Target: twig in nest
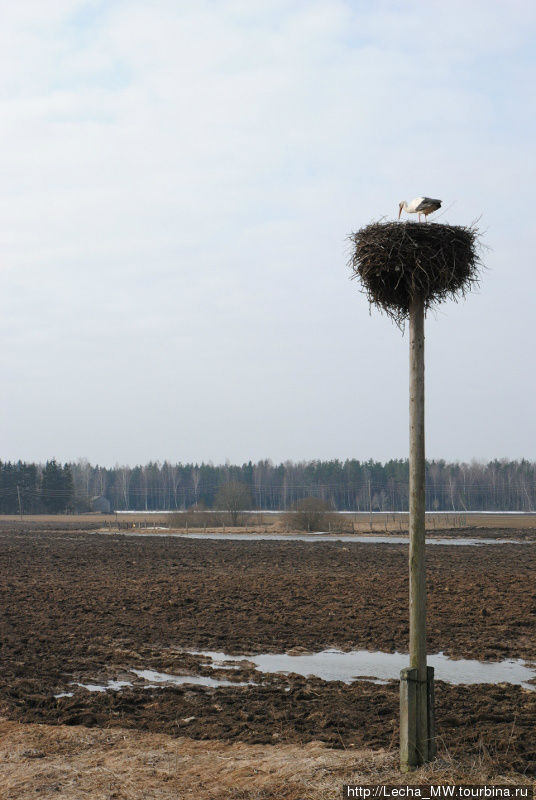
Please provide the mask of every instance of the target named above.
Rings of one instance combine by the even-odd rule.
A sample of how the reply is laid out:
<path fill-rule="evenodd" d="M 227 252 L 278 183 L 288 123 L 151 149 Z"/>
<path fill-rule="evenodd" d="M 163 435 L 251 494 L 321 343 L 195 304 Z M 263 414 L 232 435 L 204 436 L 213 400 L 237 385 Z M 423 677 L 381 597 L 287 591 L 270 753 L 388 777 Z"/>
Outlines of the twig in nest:
<path fill-rule="evenodd" d="M 448 299 L 458 300 L 478 284 L 482 264 L 480 256 L 482 248 L 479 231 L 475 223 L 469 227 L 438 224 L 434 223 L 388 222 L 379 221 L 371 224 L 348 236 L 353 245 L 349 265 L 353 272 L 352 277 L 359 278 L 370 305 L 375 305 L 390 316 L 401 327 L 409 314 L 409 306 L 414 299 L 421 298 L 428 309 Z"/>

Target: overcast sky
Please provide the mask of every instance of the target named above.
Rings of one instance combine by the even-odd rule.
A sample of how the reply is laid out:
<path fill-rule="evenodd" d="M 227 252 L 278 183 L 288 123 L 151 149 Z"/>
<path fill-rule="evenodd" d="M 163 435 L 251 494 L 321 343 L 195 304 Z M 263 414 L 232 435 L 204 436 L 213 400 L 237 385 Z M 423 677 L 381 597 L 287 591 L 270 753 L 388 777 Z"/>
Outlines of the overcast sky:
<path fill-rule="evenodd" d="M 481 289 L 459 305 L 448 303 L 427 320 L 427 456 L 463 460 L 504 457 L 536 459 L 534 119 L 536 5 L 531 1 L 365 2 L 342 0 L 3 0 L 0 33 L 0 191 L 1 459 L 87 459 L 106 465 L 168 459 L 174 461 L 406 457 L 408 444 L 407 340 L 389 320 L 369 308 L 356 283 L 349 280 L 347 234 L 374 219 L 396 216 L 399 201 L 424 193 L 444 200 L 442 222 L 469 224 L 478 217 L 490 250 Z"/>

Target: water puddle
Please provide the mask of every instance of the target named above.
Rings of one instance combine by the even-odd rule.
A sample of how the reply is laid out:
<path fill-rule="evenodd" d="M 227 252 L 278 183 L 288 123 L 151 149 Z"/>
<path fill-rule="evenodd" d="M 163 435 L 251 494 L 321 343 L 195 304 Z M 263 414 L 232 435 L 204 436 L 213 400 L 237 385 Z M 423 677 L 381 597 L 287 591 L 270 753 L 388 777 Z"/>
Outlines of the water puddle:
<path fill-rule="evenodd" d="M 176 675 L 158 672 L 151 670 L 142 670 L 132 669 L 131 672 L 146 681 L 150 681 L 151 684 L 143 688 L 155 688 L 155 684 L 179 685 L 188 684 L 207 686 L 211 687 L 230 686 L 240 686 L 251 685 L 247 682 L 236 682 L 219 679 L 214 679 L 206 676 L 188 675 Z"/>
<path fill-rule="evenodd" d="M 121 689 L 132 686 L 132 683 L 128 681 L 114 680 L 110 680 L 105 684 L 91 684 L 93 683 L 86 684 L 77 682 L 73 682 L 71 685 L 78 686 L 92 692 L 120 691 Z"/>
<path fill-rule="evenodd" d="M 108 691 L 119 691 L 126 687 L 131 687 L 132 683 L 128 681 L 116 680 L 110 680 L 105 684 L 71 682 L 69 685 L 83 688 L 90 692 L 95 692 L 100 693 Z M 75 692 L 63 692 L 54 695 L 55 698 L 72 697 Z"/>
<path fill-rule="evenodd" d="M 381 685 L 399 679 L 400 671 L 409 665 L 408 654 L 364 650 L 347 652 L 330 649 L 318 653 L 282 654 L 258 654 L 245 657 L 235 656 L 216 651 L 187 651 L 191 655 L 201 656 L 204 660 L 203 665 L 219 669 L 239 669 L 243 666 L 254 666 L 259 673 L 278 674 L 296 674 L 306 677 L 314 676 L 326 681 L 341 681 L 347 684 L 357 681 L 366 681 Z M 428 657 L 428 665 L 435 668 L 435 678 L 452 684 L 492 684 L 509 683 L 536 692 L 536 675 L 536 665 L 531 665 L 520 659 L 511 659 L 500 662 L 484 662 L 468 659 L 450 659 L 441 652 Z M 109 680 L 106 684 L 73 682 L 69 684 L 93 692 L 120 691 L 126 687 L 148 689 L 166 686 L 193 685 L 213 688 L 261 685 L 261 681 L 236 682 L 202 675 L 178 675 L 150 670 L 130 669 L 131 673 L 144 683 L 121 680 Z M 64 692 L 53 695 L 55 698 L 72 697 L 75 692 Z"/>
<path fill-rule="evenodd" d="M 79 687 L 91 692 L 101 693 L 109 691 L 120 691 L 125 688 L 140 688 L 144 689 L 159 688 L 165 685 L 171 686 L 188 684 L 215 688 L 223 686 L 239 686 L 252 685 L 253 682 L 236 682 L 212 678 L 208 676 L 192 675 L 178 675 L 163 673 L 151 670 L 142 670 L 132 669 L 128 671 L 145 682 L 141 685 L 125 680 L 110 680 L 105 684 L 72 682 L 68 685 Z M 53 695 L 56 699 L 74 696 L 74 692 L 63 692 Z M 233 665 L 224 668 L 233 669 L 238 668 Z"/>
<path fill-rule="evenodd" d="M 277 541 L 286 542 L 290 541 L 305 542 L 355 542 L 369 544 L 408 544 L 409 540 L 407 536 L 374 534 L 366 535 L 349 534 L 345 535 L 335 535 L 324 532 L 305 534 L 280 534 L 220 533 L 215 534 L 205 533 L 160 533 L 99 530 L 91 533 L 110 535 L 119 535 L 132 538 L 141 537 L 165 537 L 187 539 L 198 539 L 216 542 L 227 541 Z M 527 540 L 467 537 L 457 537 L 453 538 L 427 538 L 426 543 L 430 545 L 465 546 L 477 546 L 511 544 L 520 545 L 535 545 L 536 541 Z"/>
<path fill-rule="evenodd" d="M 400 670 L 409 666 L 408 654 L 365 651 L 342 652 L 335 650 L 326 650 L 318 653 L 293 655 L 285 654 L 266 654 L 246 656 L 243 660 L 254 663 L 257 670 L 267 673 L 296 673 L 306 677 L 312 675 L 327 681 L 339 680 L 349 684 L 354 680 L 371 680 L 385 682 L 399 678 Z M 467 659 L 451 659 L 441 653 L 428 656 L 428 665 L 435 668 L 435 678 L 452 684 L 509 683 L 522 686 L 527 689 L 536 690 L 536 686 L 527 682 L 536 678 L 536 667 L 532 667 L 520 659 L 511 659 L 500 662 L 483 662 Z M 237 657 L 214 651 L 192 652 L 209 659 L 214 663 L 230 661 L 239 662 Z"/>

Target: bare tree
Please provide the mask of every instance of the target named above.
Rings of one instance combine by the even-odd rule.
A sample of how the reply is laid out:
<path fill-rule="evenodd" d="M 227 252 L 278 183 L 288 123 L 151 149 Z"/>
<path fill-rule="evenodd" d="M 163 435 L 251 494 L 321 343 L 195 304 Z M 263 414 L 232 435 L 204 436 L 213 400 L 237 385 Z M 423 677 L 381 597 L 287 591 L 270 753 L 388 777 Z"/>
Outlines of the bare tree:
<path fill-rule="evenodd" d="M 118 473 L 120 488 L 122 499 L 122 504 L 124 509 L 128 510 L 130 506 L 129 495 L 129 491 L 131 472 L 130 468 L 123 466 L 119 468 Z"/>
<path fill-rule="evenodd" d="M 324 529 L 327 525 L 327 514 L 329 507 L 325 501 L 316 497 L 307 497 L 298 501 L 294 506 L 294 511 L 288 515 L 288 521 L 296 530 L 315 531 Z"/>
<path fill-rule="evenodd" d="M 241 513 L 251 507 L 251 496 L 248 487 L 244 484 L 237 481 L 228 481 L 219 488 L 216 497 L 216 508 L 226 511 L 229 515 L 231 523 L 235 527 L 238 523 Z"/>
<path fill-rule="evenodd" d="M 199 487 L 201 476 L 201 472 L 197 467 L 192 468 L 191 477 L 194 490 L 194 500 L 196 506 L 198 504 L 199 494 Z"/>

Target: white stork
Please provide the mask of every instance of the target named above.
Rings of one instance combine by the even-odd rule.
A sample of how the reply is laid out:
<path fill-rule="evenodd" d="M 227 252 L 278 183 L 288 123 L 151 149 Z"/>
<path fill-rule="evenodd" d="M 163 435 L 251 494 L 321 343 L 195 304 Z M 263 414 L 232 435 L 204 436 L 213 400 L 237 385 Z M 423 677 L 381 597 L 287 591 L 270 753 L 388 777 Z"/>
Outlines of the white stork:
<path fill-rule="evenodd" d="M 399 203 L 399 214 L 398 218 L 399 220 L 403 209 L 404 210 L 409 213 L 417 213 L 419 222 L 420 220 L 421 214 L 424 214 L 426 220 L 427 215 L 437 210 L 441 207 L 441 200 L 422 196 L 414 199 L 408 204 L 405 200 Z"/>

